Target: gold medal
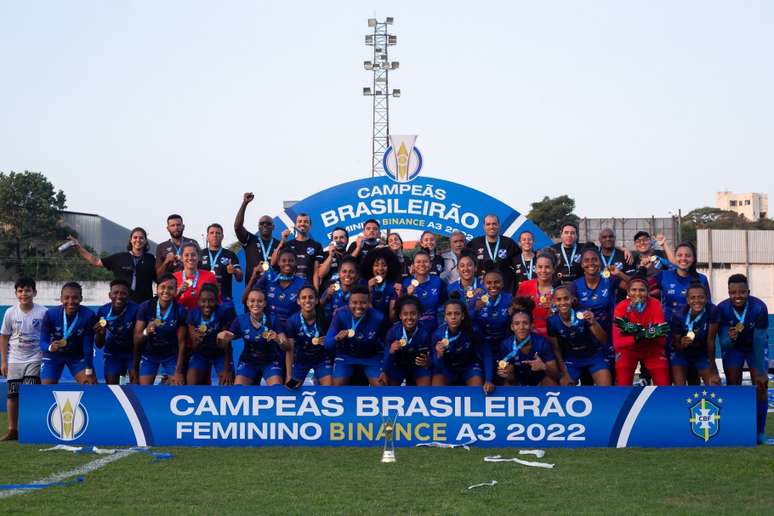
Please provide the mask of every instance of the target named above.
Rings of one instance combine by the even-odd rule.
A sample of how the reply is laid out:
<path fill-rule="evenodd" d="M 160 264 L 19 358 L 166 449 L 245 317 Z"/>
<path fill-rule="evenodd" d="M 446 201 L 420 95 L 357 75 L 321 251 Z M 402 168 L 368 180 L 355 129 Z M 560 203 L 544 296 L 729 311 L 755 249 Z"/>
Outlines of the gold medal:
<path fill-rule="evenodd" d="M 163 325 L 163 321 L 162 320 L 157 318 L 153 321 L 156 326 L 161 326 Z"/>
<path fill-rule="evenodd" d="M 383 280 L 382 276 L 378 275 L 374 277 L 374 278 L 377 283 L 382 283 L 383 281 Z"/>
<path fill-rule="evenodd" d="M 203 323 L 199 325 L 198 330 L 202 333 L 206 333 L 207 331 L 207 325 Z"/>
<path fill-rule="evenodd" d="M 341 284 L 337 282 L 338 283 L 334 283 L 334 287 L 333 285 L 334 291 L 338 291 L 341 290 Z"/>
<path fill-rule="evenodd" d="M 185 283 L 189 286 L 187 287 L 192 287 L 193 285 L 193 280 L 188 279 Z"/>
<path fill-rule="evenodd" d="M 480 298 L 483 303 L 488 303 L 489 301 L 489 296 L 486 294 L 485 294 L 480 297 L 482 298 Z"/>
<path fill-rule="evenodd" d="M 440 342 L 443 347 L 448 347 L 449 345 L 449 340 L 445 338 L 440 341 Z"/>
<path fill-rule="evenodd" d="M 578 320 L 582 320 L 586 317 L 585 316 L 584 312 L 580 312 L 576 313 L 576 317 Z"/>
<path fill-rule="evenodd" d="M 689 331 L 688 333 L 687 331 L 686 337 L 693 341 L 695 338 L 695 334 L 693 331 Z"/>
<path fill-rule="evenodd" d="M 649 259 L 651 263 L 656 263 L 654 262 L 658 261 L 658 257 L 655 255 L 651 255 Z"/>
<path fill-rule="evenodd" d="M 347 333 L 347 336 L 351 338 L 355 336 L 355 330 L 353 329 L 349 329 Z"/>
<path fill-rule="evenodd" d="M 417 287 L 420 284 L 418 280 L 414 278 L 414 279 L 411 280 L 411 284 L 413 287 Z"/>
<path fill-rule="evenodd" d="M 475 294 L 474 290 L 470 289 L 469 288 L 466 292 L 466 297 L 470 299 L 474 297 L 475 295 Z"/>
<path fill-rule="evenodd" d="M 265 339 L 268 339 L 269 335 L 270 332 L 268 330 L 264 330 L 261 334 L 261 337 Z"/>
<path fill-rule="evenodd" d="M 405 347 L 407 344 L 407 339 L 403 338 L 402 337 L 399 341 L 401 347 Z"/>
<path fill-rule="evenodd" d="M 260 265 L 261 269 L 265 272 L 269 270 L 270 267 L 268 262 L 267 261 L 263 261 Z"/>
<path fill-rule="evenodd" d="M 320 338 L 318 337 L 313 337 L 311 340 L 312 345 L 319 345 L 320 343 Z"/>
<path fill-rule="evenodd" d="M 611 272 L 609 270 L 605 269 L 601 274 L 603 278 L 608 278 L 611 276 Z"/>
<path fill-rule="evenodd" d="M 545 295 L 541 295 L 540 298 L 540 302 L 541 304 L 545 304 L 547 301 L 547 297 Z"/>
<path fill-rule="evenodd" d="M 108 325 L 107 321 L 105 318 L 101 318 L 98 323 L 100 327 L 104 328 L 105 327 Z"/>
<path fill-rule="evenodd" d="M 506 361 L 504 360 L 500 360 L 498 363 L 499 368 L 501 369 L 505 369 L 507 366 L 508 365 Z"/>
<path fill-rule="evenodd" d="M 740 322 L 738 322 L 735 326 L 736 331 L 739 332 L 743 332 L 745 328 L 745 327 L 744 323 Z"/>

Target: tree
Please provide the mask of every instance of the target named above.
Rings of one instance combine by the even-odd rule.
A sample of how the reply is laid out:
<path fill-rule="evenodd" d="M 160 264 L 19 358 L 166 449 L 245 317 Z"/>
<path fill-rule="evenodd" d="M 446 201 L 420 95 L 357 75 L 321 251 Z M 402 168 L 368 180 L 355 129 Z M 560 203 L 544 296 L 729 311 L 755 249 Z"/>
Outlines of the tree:
<path fill-rule="evenodd" d="M 23 260 L 44 254 L 47 247 L 58 238 L 62 238 L 67 229 L 60 225 L 60 213 L 66 206 L 66 197 L 62 190 L 56 190 L 43 174 L 35 172 L 16 173 L 12 171 L 7 174 L 0 172 L 0 226 L 2 230 L 2 238 L 3 256 L 7 257 L 5 265 L 14 268 L 18 274 L 22 273 Z"/>
<path fill-rule="evenodd" d="M 546 196 L 540 201 L 535 202 L 531 204 L 531 210 L 527 217 L 550 236 L 554 238 L 558 237 L 561 231 L 562 224 L 569 222 L 578 223 L 579 217 L 573 213 L 575 206 L 575 200 L 565 194 L 555 198 L 550 198 Z"/>
<path fill-rule="evenodd" d="M 750 222 L 742 215 L 736 212 L 723 210 L 711 207 L 701 207 L 693 210 L 683 217 L 681 229 L 683 240 L 693 243 L 695 246 L 697 240 L 696 233 L 698 229 L 768 229 L 765 222 L 766 219 L 756 222 Z"/>

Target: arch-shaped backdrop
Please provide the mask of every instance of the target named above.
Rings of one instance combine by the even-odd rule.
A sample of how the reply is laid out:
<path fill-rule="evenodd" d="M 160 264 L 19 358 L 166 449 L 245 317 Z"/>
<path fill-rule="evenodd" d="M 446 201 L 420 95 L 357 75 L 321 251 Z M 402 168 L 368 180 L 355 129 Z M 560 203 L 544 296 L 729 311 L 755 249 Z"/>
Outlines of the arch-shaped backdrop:
<path fill-rule="evenodd" d="M 469 239 L 483 234 L 483 220 L 486 214 L 495 214 L 500 218 L 502 234 L 517 239 L 522 232 L 529 231 L 534 235 L 536 250 L 553 243 L 544 232 L 517 210 L 489 195 L 467 186 L 441 179 L 421 176 L 411 182 L 397 182 L 387 176 L 356 180 L 328 188 L 299 201 L 274 218 L 275 237 L 279 239 L 282 231 L 287 228 L 292 229 L 297 215 L 306 212 L 312 220 L 311 237 L 326 246 L 330 239 L 330 234 L 335 227 L 340 226 L 346 228 L 352 236 L 359 234 L 365 221 L 372 218 L 379 221 L 383 230 L 395 231 L 399 230 L 432 231 L 437 234 L 448 236 L 455 230 L 463 231 Z M 234 282 L 234 299 L 240 299 L 243 289 L 243 282 Z M 241 264 L 245 264 L 244 253 L 242 249 L 239 254 Z"/>

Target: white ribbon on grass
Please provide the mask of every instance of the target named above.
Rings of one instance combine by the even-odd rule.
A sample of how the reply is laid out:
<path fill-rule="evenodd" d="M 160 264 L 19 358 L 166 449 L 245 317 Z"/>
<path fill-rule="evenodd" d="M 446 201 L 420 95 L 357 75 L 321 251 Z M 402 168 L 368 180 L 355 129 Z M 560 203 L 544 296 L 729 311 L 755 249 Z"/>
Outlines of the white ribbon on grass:
<path fill-rule="evenodd" d="M 467 487 L 467 490 L 469 490 L 482 487 L 492 487 L 496 485 L 498 481 L 494 480 L 491 480 L 493 481 L 477 484 L 475 484 Z"/>
<path fill-rule="evenodd" d="M 464 443 L 450 443 L 440 442 L 420 443 L 415 445 L 415 447 L 427 447 L 444 448 L 451 449 L 458 448 L 462 448 L 469 451 L 470 450 L 469 446 L 477 441 L 474 439 Z"/>
<path fill-rule="evenodd" d="M 487 456 L 484 458 L 484 462 L 514 462 L 526 466 L 543 468 L 548 469 L 553 469 L 555 464 L 551 464 L 540 462 L 526 461 L 516 458 L 504 458 L 498 454 L 494 456 Z"/>

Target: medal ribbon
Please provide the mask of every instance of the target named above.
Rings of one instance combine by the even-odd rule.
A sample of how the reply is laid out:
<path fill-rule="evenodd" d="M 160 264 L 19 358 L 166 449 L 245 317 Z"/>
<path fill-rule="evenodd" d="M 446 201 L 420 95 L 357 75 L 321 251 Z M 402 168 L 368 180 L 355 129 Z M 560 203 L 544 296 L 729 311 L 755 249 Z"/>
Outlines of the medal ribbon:
<path fill-rule="evenodd" d="M 448 326 L 445 332 L 444 337 L 449 343 L 450 344 L 460 338 L 461 332 L 456 335 L 457 336 L 450 337 L 449 335 L 449 331 Z"/>
<path fill-rule="evenodd" d="M 417 329 L 415 328 L 413 333 L 411 337 L 409 338 L 406 331 L 405 327 L 402 327 L 402 339 L 406 340 L 406 344 L 408 347 L 411 343 L 415 335 L 416 335 Z"/>
<path fill-rule="evenodd" d="M 362 322 L 365 317 L 364 316 L 356 320 L 354 316 L 352 316 L 351 319 L 352 323 L 351 326 L 351 330 L 355 331 L 356 332 L 358 325 Z"/>
<path fill-rule="evenodd" d="M 70 325 L 68 327 L 66 316 L 66 312 L 63 308 L 63 326 L 62 330 L 63 336 L 63 340 L 67 340 L 72 333 L 76 326 L 79 320 L 79 315 L 80 314 L 76 313 L 75 317 Z"/>
<path fill-rule="evenodd" d="M 269 243 L 268 248 L 264 246 L 262 239 L 259 236 L 258 240 L 262 253 L 264 260 L 268 262 L 270 259 L 270 255 L 273 244 L 274 243 L 272 239 L 269 240 Z"/>
<path fill-rule="evenodd" d="M 170 314 L 174 303 L 170 302 L 169 306 L 166 310 L 163 316 L 161 315 L 160 310 L 160 302 L 157 302 L 156 311 L 156 318 L 161 320 L 164 322 L 166 321 Z"/>
<path fill-rule="evenodd" d="M 522 254 L 520 257 L 521 262 L 526 272 L 528 280 L 531 280 L 533 276 L 534 270 L 533 272 L 534 255 L 533 258 L 529 260 L 529 268 L 527 265 Z"/>
<path fill-rule="evenodd" d="M 739 322 L 743 324 L 749 307 L 749 303 L 748 302 L 745 306 L 744 310 L 741 315 L 737 311 L 733 306 L 731 308 Z"/>
<path fill-rule="evenodd" d="M 193 283 L 191 286 L 192 289 L 196 289 L 198 283 L 199 277 L 199 271 L 197 270 L 195 275 L 194 278 Z M 187 280 L 186 273 L 184 269 L 182 272 L 182 278 L 185 283 Z"/>
<path fill-rule="evenodd" d="M 574 260 L 576 253 L 577 247 L 577 243 L 573 245 L 572 252 L 569 261 L 563 245 L 560 246 L 562 256 L 565 263 L 568 269 L 571 270 Z"/>
<path fill-rule="evenodd" d="M 609 260 L 606 260 L 603 253 L 600 251 L 599 255 L 602 262 L 604 266 L 603 269 L 609 268 L 612 264 L 615 256 L 615 252 L 613 251 L 610 255 Z"/>
<path fill-rule="evenodd" d="M 530 341 L 532 335 L 528 335 L 525 339 L 522 340 L 517 343 L 517 339 L 515 335 L 513 339 L 512 350 L 507 356 L 502 359 L 503 361 L 507 362 L 518 355 L 519 351 Z"/>
<path fill-rule="evenodd" d="M 499 250 L 501 240 L 499 235 L 498 235 L 495 248 L 494 253 L 492 251 L 489 243 L 487 239 L 485 238 L 484 242 L 486 247 L 487 253 L 489 254 L 490 258 L 494 263 L 495 261 L 496 263 Z"/>
<path fill-rule="evenodd" d="M 302 326 L 302 330 L 305 336 L 311 338 L 319 337 L 319 331 L 316 320 L 311 328 L 307 325 L 303 315 L 299 311 L 299 316 Z"/>
<path fill-rule="evenodd" d="M 691 318 L 691 313 L 690 308 L 687 312 L 685 323 L 685 325 L 688 331 L 693 331 L 694 325 L 701 319 L 705 312 L 706 308 L 703 308 L 700 312 L 695 318 Z"/>
<path fill-rule="evenodd" d="M 217 261 L 223 250 L 223 249 L 221 246 L 213 258 L 211 251 L 208 248 L 209 263 L 210 271 L 214 273 L 217 263 Z"/>

